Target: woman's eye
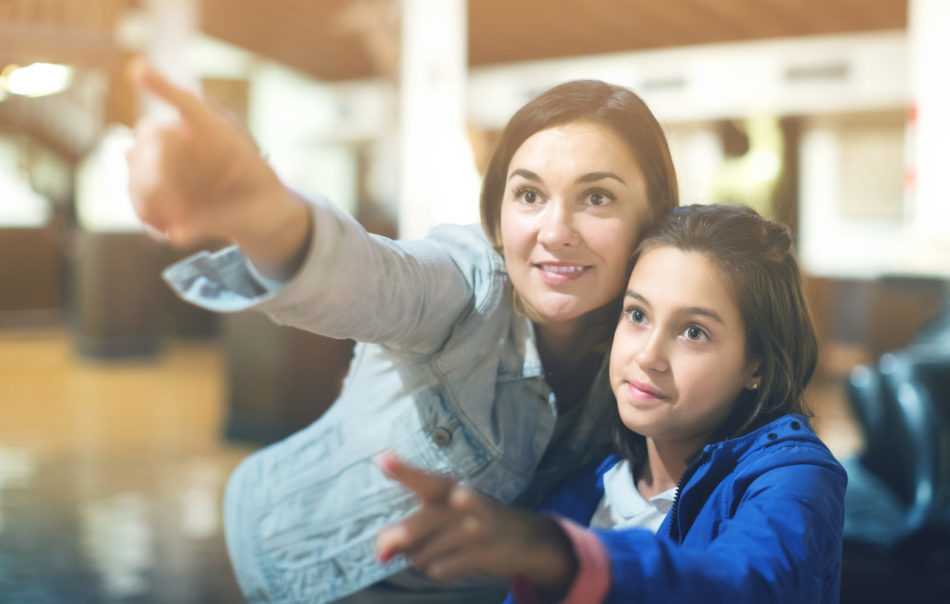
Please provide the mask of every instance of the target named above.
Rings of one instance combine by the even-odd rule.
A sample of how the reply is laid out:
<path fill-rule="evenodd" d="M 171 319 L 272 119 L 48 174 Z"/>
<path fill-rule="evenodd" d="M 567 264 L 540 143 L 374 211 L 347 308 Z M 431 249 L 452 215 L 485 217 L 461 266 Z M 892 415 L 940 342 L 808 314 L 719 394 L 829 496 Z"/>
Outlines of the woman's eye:
<path fill-rule="evenodd" d="M 532 189 L 528 188 L 520 188 L 515 191 L 515 197 L 528 204 L 534 204 L 540 201 L 540 197 L 536 191 Z"/>
<path fill-rule="evenodd" d="M 597 207 L 602 206 L 610 202 L 613 198 L 612 196 L 604 192 L 591 192 L 588 197 L 588 203 L 592 206 Z"/>

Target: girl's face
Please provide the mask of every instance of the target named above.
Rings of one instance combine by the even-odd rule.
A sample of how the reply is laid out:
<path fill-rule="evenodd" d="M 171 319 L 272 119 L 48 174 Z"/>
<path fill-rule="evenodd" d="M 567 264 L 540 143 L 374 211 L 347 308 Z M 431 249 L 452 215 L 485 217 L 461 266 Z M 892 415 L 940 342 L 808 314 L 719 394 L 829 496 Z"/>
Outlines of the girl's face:
<path fill-rule="evenodd" d="M 610 357 L 610 381 L 617 400 L 620 417 L 626 427 L 658 443 L 672 441 L 691 452 L 705 444 L 710 433 L 726 419 L 741 391 L 758 383 L 758 361 L 747 359 L 745 330 L 726 275 L 706 254 L 661 246 L 647 250 L 638 260 L 628 282 L 622 314 L 616 330 Z"/>
<path fill-rule="evenodd" d="M 607 127 L 588 121 L 576 121 L 539 131 L 527 139 L 511 158 L 500 214 L 500 231 L 508 273 L 521 299 L 547 322 L 556 323 L 574 320 L 609 303 L 621 293 L 632 252 L 641 232 L 650 223 L 651 215 L 645 182 L 636 158 L 624 140 Z"/>

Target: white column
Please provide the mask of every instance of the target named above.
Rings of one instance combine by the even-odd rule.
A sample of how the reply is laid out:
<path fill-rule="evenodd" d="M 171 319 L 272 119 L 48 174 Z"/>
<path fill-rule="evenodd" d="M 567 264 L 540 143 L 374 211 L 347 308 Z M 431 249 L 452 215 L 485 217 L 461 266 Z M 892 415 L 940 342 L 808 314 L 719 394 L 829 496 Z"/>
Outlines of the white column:
<path fill-rule="evenodd" d="M 908 192 L 914 231 L 928 239 L 934 238 L 944 246 L 950 246 L 950 179 L 947 172 L 950 167 L 950 75 L 946 63 L 950 55 L 950 3 L 945 0 L 910 0 L 908 26 L 911 85 L 913 103 L 912 118 L 908 131 L 910 137 L 908 165 L 910 179 Z"/>
<path fill-rule="evenodd" d="M 402 0 L 402 26 L 399 93 L 400 156 L 399 197 L 399 235 L 405 239 L 424 236 L 433 225 L 443 222 L 470 222 L 477 219 L 478 180 L 466 134 L 467 26 L 467 0 Z"/>
<path fill-rule="evenodd" d="M 147 0 L 146 11 L 150 25 L 150 32 L 147 51 L 148 57 L 159 70 L 178 84 L 198 91 L 198 85 L 194 78 L 193 67 L 189 62 L 189 49 L 199 32 L 197 0 Z M 144 108 L 144 113 L 151 116 L 162 115 L 164 104 L 146 96 Z"/>
<path fill-rule="evenodd" d="M 112 125 L 104 133 L 96 148 L 85 156 L 77 171 L 76 202 L 79 223 L 84 229 L 92 231 L 140 231 L 143 227 L 133 210 L 128 191 L 128 175 L 125 152 L 132 142 L 132 133 L 128 128 Z M 142 14 L 133 16 L 137 23 L 126 29 L 124 43 L 146 55 L 157 68 L 177 83 L 197 89 L 187 56 L 188 48 L 197 31 L 197 0 L 147 0 L 142 9 Z M 165 103 L 145 94 L 138 115 L 150 119 L 167 119 L 174 116 L 174 110 Z"/>

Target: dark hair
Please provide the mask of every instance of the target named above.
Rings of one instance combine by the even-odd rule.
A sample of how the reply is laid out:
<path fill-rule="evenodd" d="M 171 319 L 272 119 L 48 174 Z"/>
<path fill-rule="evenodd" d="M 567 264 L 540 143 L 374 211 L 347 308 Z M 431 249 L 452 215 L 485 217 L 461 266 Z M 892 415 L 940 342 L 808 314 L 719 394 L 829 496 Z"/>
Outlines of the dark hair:
<path fill-rule="evenodd" d="M 642 99 L 629 89 L 593 80 L 577 80 L 558 85 L 544 92 L 517 111 L 503 130 L 487 168 L 483 183 L 480 203 L 483 228 L 496 249 L 501 249 L 500 230 L 500 211 L 510 162 L 514 154 L 529 137 L 542 130 L 573 121 L 586 120 L 601 124 L 609 128 L 626 141 L 637 159 L 646 183 L 648 197 L 654 220 L 665 218 L 675 206 L 678 195 L 676 176 L 665 135 L 656 119 Z"/>
<path fill-rule="evenodd" d="M 746 332 L 746 353 L 750 359 L 759 359 L 760 384 L 756 391 L 743 390 L 730 415 L 713 434 L 711 442 L 741 436 L 786 413 L 806 413 L 803 394 L 817 364 L 818 344 L 811 314 L 804 295 L 801 272 L 795 255 L 791 233 L 786 226 L 765 219 L 749 207 L 725 205 L 691 205 L 677 208 L 667 220 L 658 222 L 639 244 L 635 257 L 655 248 L 669 246 L 680 250 L 702 252 L 718 265 L 728 280 Z M 636 464 L 645 457 L 644 438 L 625 428 L 617 416 L 615 428 L 615 441 L 623 455 Z"/>

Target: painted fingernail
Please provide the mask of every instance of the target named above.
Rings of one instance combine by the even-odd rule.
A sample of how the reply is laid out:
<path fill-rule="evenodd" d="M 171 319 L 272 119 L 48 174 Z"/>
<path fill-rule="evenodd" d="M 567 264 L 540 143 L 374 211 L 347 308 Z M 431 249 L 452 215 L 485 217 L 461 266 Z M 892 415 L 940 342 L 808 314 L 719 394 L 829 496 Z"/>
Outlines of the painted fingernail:
<path fill-rule="evenodd" d="M 376 458 L 376 464 L 385 475 L 392 478 L 395 474 L 394 470 L 395 458 L 391 452 L 387 450 L 379 454 Z"/>

